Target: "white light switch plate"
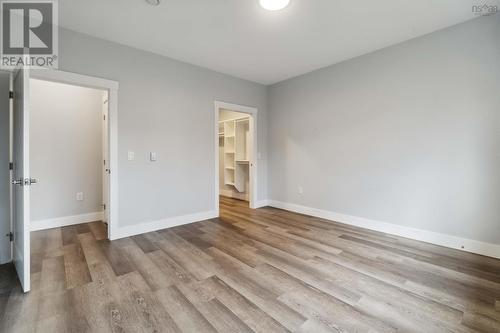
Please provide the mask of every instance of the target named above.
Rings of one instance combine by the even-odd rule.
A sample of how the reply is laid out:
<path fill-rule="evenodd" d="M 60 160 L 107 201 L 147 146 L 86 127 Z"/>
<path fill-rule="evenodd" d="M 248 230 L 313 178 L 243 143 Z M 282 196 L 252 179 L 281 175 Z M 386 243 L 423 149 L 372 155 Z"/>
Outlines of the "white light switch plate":
<path fill-rule="evenodd" d="M 82 192 L 78 192 L 76 195 L 76 200 L 79 201 L 83 201 L 84 199 L 84 193 Z"/>
<path fill-rule="evenodd" d="M 156 152 L 150 152 L 150 160 L 153 161 L 157 161 L 157 156 Z"/>
<path fill-rule="evenodd" d="M 132 151 L 128 151 L 128 160 L 131 161 L 135 159 L 135 153 Z"/>

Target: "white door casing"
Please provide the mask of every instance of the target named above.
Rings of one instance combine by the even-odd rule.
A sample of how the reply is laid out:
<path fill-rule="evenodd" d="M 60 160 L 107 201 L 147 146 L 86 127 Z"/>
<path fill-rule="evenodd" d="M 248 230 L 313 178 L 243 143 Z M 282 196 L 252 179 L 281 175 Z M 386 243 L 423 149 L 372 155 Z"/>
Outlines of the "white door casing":
<path fill-rule="evenodd" d="M 31 77 L 36 79 L 75 85 L 97 89 L 107 90 L 108 96 L 108 116 L 107 120 L 108 132 L 108 167 L 111 171 L 108 173 L 109 185 L 107 213 L 108 223 L 108 239 L 113 240 L 120 238 L 118 232 L 119 208 L 118 173 L 118 94 L 119 84 L 118 82 L 96 77 L 56 70 L 48 69 L 31 72 Z"/>
<path fill-rule="evenodd" d="M 103 119 L 102 128 L 102 139 L 103 167 L 102 171 L 103 179 L 102 178 L 103 186 L 103 205 L 104 211 L 103 218 L 103 222 L 108 223 L 109 208 L 109 204 L 108 200 L 109 196 L 109 157 L 108 159 L 109 154 L 108 149 L 109 149 L 108 136 L 108 91 L 103 94 L 102 119 Z"/>

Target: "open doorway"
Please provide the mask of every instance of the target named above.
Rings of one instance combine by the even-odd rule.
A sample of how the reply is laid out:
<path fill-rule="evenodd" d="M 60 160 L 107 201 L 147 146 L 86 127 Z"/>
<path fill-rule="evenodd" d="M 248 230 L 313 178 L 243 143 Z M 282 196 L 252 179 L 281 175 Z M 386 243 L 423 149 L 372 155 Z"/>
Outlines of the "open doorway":
<path fill-rule="evenodd" d="M 256 160 L 257 152 L 256 127 L 257 109 L 228 103 L 215 102 L 216 124 L 216 195 L 216 208 L 219 213 L 220 197 L 225 197 L 237 199 L 248 203 L 249 208 L 255 208 L 257 188 L 257 167 Z"/>
<path fill-rule="evenodd" d="M 91 222 L 107 222 L 107 218 L 109 178 L 106 170 L 109 163 L 107 155 L 107 139 L 108 91 L 42 80 L 30 79 L 30 151 L 29 155 L 31 174 L 35 176 L 36 184 L 31 188 L 30 201 L 30 224 L 33 231 Z M 101 223 L 96 225 L 103 234 L 107 235 L 107 226 Z"/>
<path fill-rule="evenodd" d="M 43 70 L 31 71 L 23 66 L 9 74 L 9 134 L 11 195 L 10 236 L 11 248 L 8 254 L 15 267 L 24 292 L 29 292 L 32 268 L 40 267 L 30 261 L 36 250 L 31 248 L 31 231 L 46 229 L 49 233 L 56 228 L 96 221 L 97 231 L 100 239 L 116 239 L 116 222 L 118 218 L 117 125 L 118 82 L 63 71 Z M 89 105 L 93 105 L 92 112 L 74 113 L 89 110 Z M 89 118 L 94 120 L 91 131 Z M 108 221 L 107 227 L 102 221 Z M 93 96 L 90 102 L 89 94 Z"/>

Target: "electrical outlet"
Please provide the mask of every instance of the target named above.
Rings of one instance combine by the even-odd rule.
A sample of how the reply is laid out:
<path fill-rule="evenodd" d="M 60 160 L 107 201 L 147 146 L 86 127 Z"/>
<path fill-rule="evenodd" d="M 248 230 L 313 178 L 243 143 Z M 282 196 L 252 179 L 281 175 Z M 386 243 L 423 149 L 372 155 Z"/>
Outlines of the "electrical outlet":
<path fill-rule="evenodd" d="M 76 200 L 79 201 L 83 201 L 84 199 L 84 193 L 82 192 L 78 192 L 76 195 Z"/>
<path fill-rule="evenodd" d="M 303 194 L 303 188 L 304 187 L 300 186 L 298 188 L 298 194 L 301 195 Z"/>

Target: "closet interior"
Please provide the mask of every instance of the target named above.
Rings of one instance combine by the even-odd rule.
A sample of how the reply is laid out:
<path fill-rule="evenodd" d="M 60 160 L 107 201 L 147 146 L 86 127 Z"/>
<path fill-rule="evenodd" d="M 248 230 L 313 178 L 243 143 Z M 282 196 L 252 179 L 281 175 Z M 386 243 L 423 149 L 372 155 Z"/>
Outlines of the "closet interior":
<path fill-rule="evenodd" d="M 250 148 L 249 115 L 242 113 L 225 110 L 221 110 L 219 114 L 219 150 L 220 194 L 226 196 L 232 197 L 248 201 L 249 197 L 249 160 Z"/>

